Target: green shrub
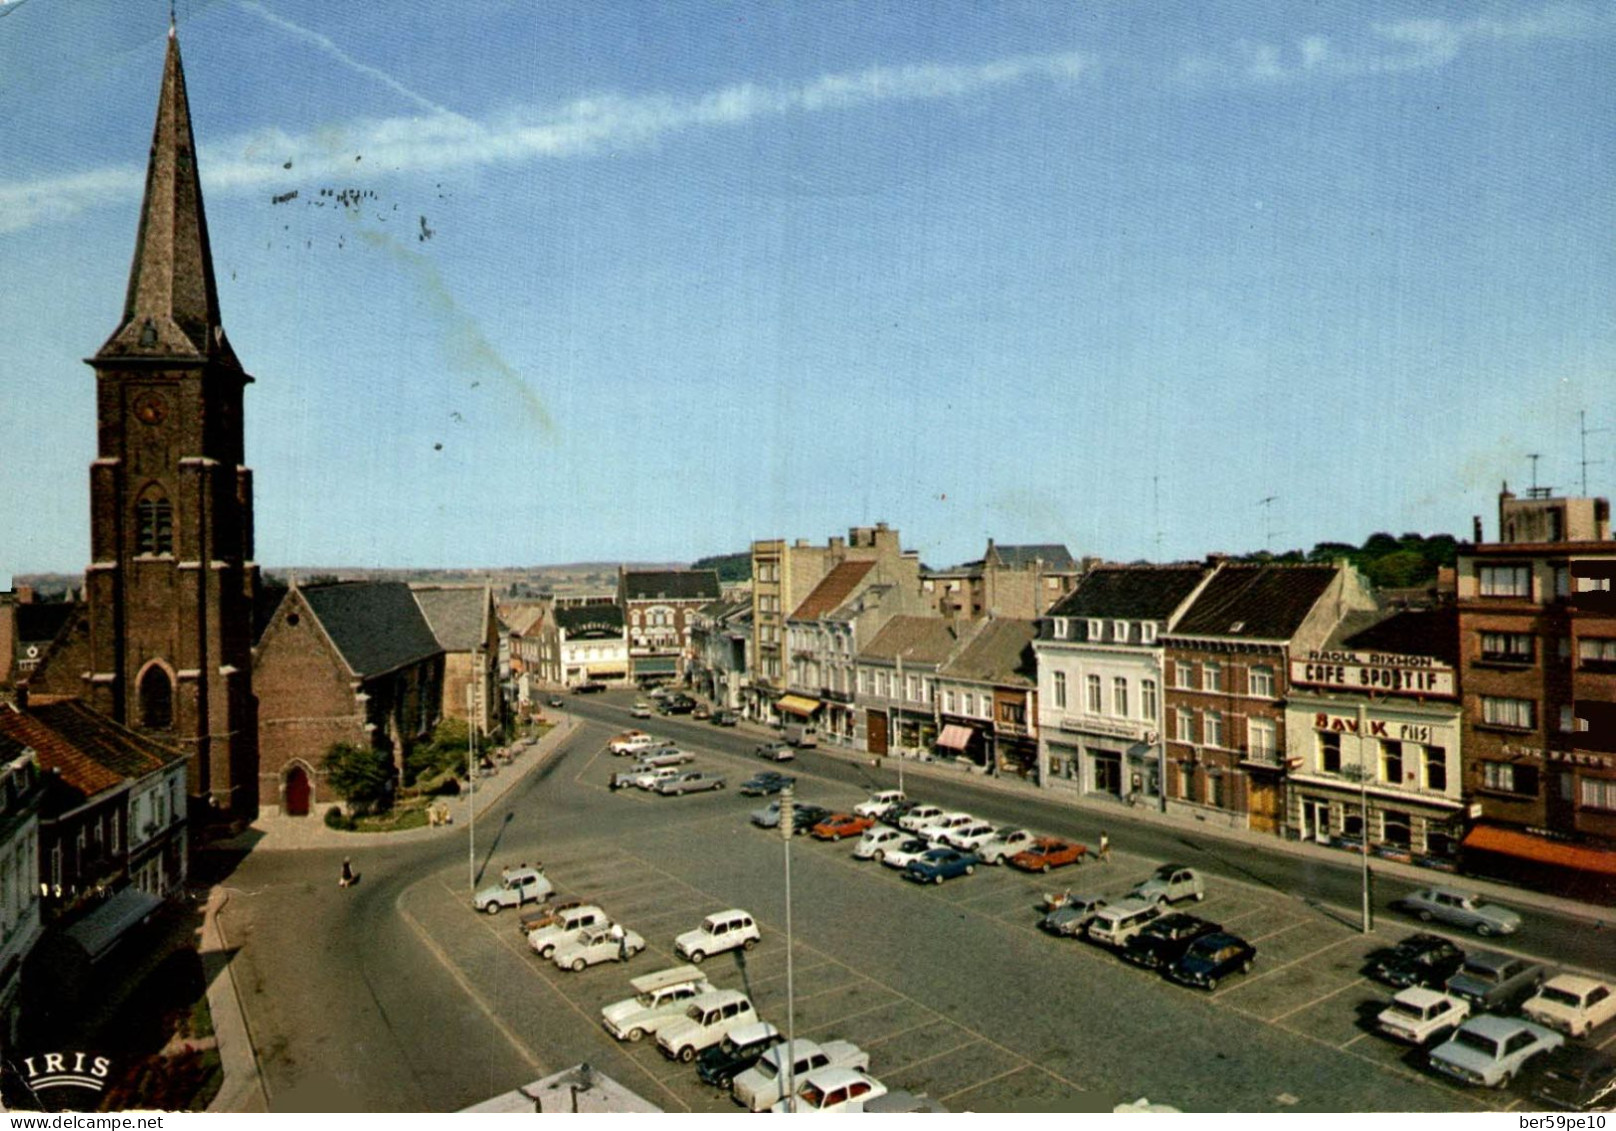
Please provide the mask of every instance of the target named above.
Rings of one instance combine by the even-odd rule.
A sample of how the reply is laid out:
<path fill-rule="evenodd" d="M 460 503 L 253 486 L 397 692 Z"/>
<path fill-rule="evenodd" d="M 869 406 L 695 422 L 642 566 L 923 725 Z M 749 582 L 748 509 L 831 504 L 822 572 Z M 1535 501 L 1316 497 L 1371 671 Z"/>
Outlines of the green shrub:
<path fill-rule="evenodd" d="M 332 806 L 326 812 L 324 818 L 325 825 L 330 828 L 345 831 L 352 831 L 355 827 L 355 821 L 350 817 L 338 806 Z"/>

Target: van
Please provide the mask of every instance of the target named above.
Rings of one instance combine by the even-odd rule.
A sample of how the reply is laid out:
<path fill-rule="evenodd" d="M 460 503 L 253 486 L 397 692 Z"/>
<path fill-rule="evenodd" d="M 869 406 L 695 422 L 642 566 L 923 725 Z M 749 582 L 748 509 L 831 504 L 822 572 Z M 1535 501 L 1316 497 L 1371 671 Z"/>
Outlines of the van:
<path fill-rule="evenodd" d="M 812 724 L 791 722 L 784 725 L 783 730 L 783 735 L 787 743 L 793 746 L 801 748 L 812 748 L 817 747 L 817 730 Z"/>
<path fill-rule="evenodd" d="M 1088 938 L 1094 942 L 1113 947 L 1121 947 L 1148 924 L 1163 915 L 1162 909 L 1157 903 L 1135 898 L 1130 898 L 1100 909 L 1089 922 L 1087 929 Z"/>

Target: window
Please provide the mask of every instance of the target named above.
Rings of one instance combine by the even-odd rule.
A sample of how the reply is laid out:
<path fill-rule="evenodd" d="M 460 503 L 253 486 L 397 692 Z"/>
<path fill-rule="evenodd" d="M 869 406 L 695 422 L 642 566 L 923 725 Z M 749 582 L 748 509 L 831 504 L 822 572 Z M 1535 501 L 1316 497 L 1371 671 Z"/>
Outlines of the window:
<path fill-rule="evenodd" d="M 945 690 L 943 697 L 943 710 L 951 714 L 955 712 L 955 692 L 952 690 Z"/>
<path fill-rule="evenodd" d="M 1538 793 L 1538 772 L 1535 767 L 1510 763 L 1481 762 L 1483 788 L 1495 791 L 1534 796 Z"/>
<path fill-rule="evenodd" d="M 1213 663 L 1204 663 L 1202 670 L 1202 689 L 1206 691 L 1216 691 L 1220 690 L 1222 672 L 1220 665 Z"/>
<path fill-rule="evenodd" d="M 1104 620 L 1092 619 L 1088 621 L 1087 640 L 1097 642 L 1103 640 L 1104 636 Z"/>
<path fill-rule="evenodd" d="M 1563 598 L 1569 596 L 1571 589 L 1569 566 L 1555 566 L 1553 570 L 1553 590 L 1556 598 Z"/>
<path fill-rule="evenodd" d="M 1535 656 L 1534 639 L 1530 634 L 1519 633 L 1484 632 L 1481 635 L 1481 659 L 1486 661 L 1530 664 Z"/>
<path fill-rule="evenodd" d="M 870 672 L 866 669 L 858 669 L 857 674 L 857 688 L 859 693 L 864 694 L 869 694 L 871 690 Z"/>
<path fill-rule="evenodd" d="M 1585 807 L 1616 811 L 1616 781 L 1585 778 L 1581 782 L 1581 804 Z"/>
<path fill-rule="evenodd" d="M 968 692 L 963 694 L 963 703 L 962 714 L 969 716 L 974 716 L 975 712 L 975 697 L 973 693 Z"/>
<path fill-rule="evenodd" d="M 1119 642 L 1127 642 L 1130 637 L 1130 626 L 1128 621 L 1118 620 L 1113 622 L 1113 639 Z"/>
<path fill-rule="evenodd" d="M 1150 679 L 1142 680 L 1141 691 L 1141 708 L 1143 716 L 1146 720 L 1156 720 L 1159 714 L 1158 690 L 1156 681 Z"/>
<path fill-rule="evenodd" d="M 1248 748 L 1251 755 L 1259 757 L 1273 757 L 1277 751 L 1277 725 L 1274 720 L 1263 718 L 1250 718 L 1247 722 L 1247 730 Z"/>
<path fill-rule="evenodd" d="M 1053 676 L 1053 690 L 1054 706 L 1058 709 L 1065 709 L 1067 704 L 1067 689 L 1066 672 L 1055 672 Z"/>
<path fill-rule="evenodd" d="M 912 675 L 905 678 L 904 697 L 908 700 L 913 701 L 918 699 L 918 678 Z"/>
<path fill-rule="evenodd" d="M 1484 597 L 1531 597 L 1531 574 L 1529 566 L 1515 565 L 1483 565 L 1477 567 L 1477 573 L 1480 595 Z"/>
<path fill-rule="evenodd" d="M 1143 643 L 1149 644 L 1155 642 L 1157 631 L 1157 627 L 1154 623 L 1146 622 L 1141 625 L 1141 638 Z"/>
<path fill-rule="evenodd" d="M 136 505 L 137 531 L 137 553 L 151 555 L 173 553 L 172 508 L 168 500 L 153 487 Z"/>
<path fill-rule="evenodd" d="M 1223 735 L 1222 731 L 1223 721 L 1221 713 L 1214 711 L 1206 711 L 1203 715 L 1203 743 L 1208 746 L 1219 747 L 1223 746 Z"/>
<path fill-rule="evenodd" d="M 1341 737 L 1339 733 L 1331 732 L 1317 732 L 1319 764 L 1322 772 L 1336 774 L 1341 773 Z"/>
<path fill-rule="evenodd" d="M 1061 640 L 1067 639 L 1068 634 L 1067 629 L 1068 623 L 1066 618 L 1053 618 L 1053 635 L 1054 639 Z"/>
<path fill-rule="evenodd" d="M 1176 720 L 1176 729 L 1175 736 L 1178 741 L 1186 743 L 1194 743 L 1193 715 L 1191 711 L 1179 708 L 1175 712 Z"/>
<path fill-rule="evenodd" d="M 1102 711 L 1102 701 L 1101 680 L 1098 675 L 1089 675 L 1086 680 L 1087 700 L 1087 709 L 1089 713 L 1098 714 Z"/>
<path fill-rule="evenodd" d="M 1113 680 L 1113 713 L 1118 717 L 1125 718 L 1129 716 L 1129 707 L 1128 684 L 1126 678 L 1118 677 Z"/>
<path fill-rule="evenodd" d="M 1587 668 L 1616 669 L 1616 638 L 1583 638 L 1578 641 L 1578 652 L 1579 666 Z"/>
<path fill-rule="evenodd" d="M 1447 785 L 1446 748 L 1435 746 L 1427 746 L 1424 751 L 1424 784 L 1426 789 L 1436 791 L 1446 791 Z"/>
<path fill-rule="evenodd" d="M 1403 745 L 1400 741 L 1390 740 L 1381 740 L 1381 781 L 1392 784 L 1401 784 L 1403 777 Z"/>
<path fill-rule="evenodd" d="M 889 678 L 887 673 L 883 671 L 876 672 L 876 694 L 882 697 L 889 697 Z"/>
<path fill-rule="evenodd" d="M 1492 697 L 1482 696 L 1482 710 L 1483 722 L 1488 725 L 1522 729 L 1531 729 L 1535 727 L 1535 704 L 1534 700 Z"/>
<path fill-rule="evenodd" d="M 1176 671 L 1175 685 L 1181 689 L 1193 689 L 1193 669 L 1191 664 L 1185 661 L 1177 661 L 1175 665 Z"/>
<path fill-rule="evenodd" d="M 928 677 L 923 681 L 923 694 L 924 702 L 931 703 L 935 700 L 935 680 Z"/>
<path fill-rule="evenodd" d="M 1253 666 L 1248 673 L 1248 693 L 1253 696 L 1273 698 L 1275 694 L 1275 681 L 1273 668 L 1265 666 Z"/>
<path fill-rule="evenodd" d="M 142 727 L 149 729 L 168 729 L 173 723 L 173 688 L 166 671 L 157 664 L 152 664 L 140 678 L 139 691 Z"/>
<path fill-rule="evenodd" d="M 1223 774 L 1215 768 L 1209 770 L 1205 778 L 1205 802 L 1209 807 L 1222 808 L 1224 801 Z"/>

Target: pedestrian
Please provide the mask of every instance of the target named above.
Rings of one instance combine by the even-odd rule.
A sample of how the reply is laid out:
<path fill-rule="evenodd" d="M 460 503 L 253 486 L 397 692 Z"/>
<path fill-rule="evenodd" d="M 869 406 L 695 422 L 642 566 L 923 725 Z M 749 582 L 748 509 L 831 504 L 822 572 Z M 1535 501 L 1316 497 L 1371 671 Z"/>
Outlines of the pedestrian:
<path fill-rule="evenodd" d="M 614 922 L 611 928 L 610 935 L 618 944 L 618 961 L 626 961 L 628 957 L 626 937 L 626 932 L 620 923 Z"/>
<path fill-rule="evenodd" d="M 1097 857 L 1098 862 L 1103 863 L 1110 863 L 1110 842 L 1107 832 L 1102 831 L 1099 837 Z"/>
<path fill-rule="evenodd" d="M 352 867 L 350 858 L 345 857 L 342 863 L 339 884 L 339 888 L 346 888 L 352 885 L 354 881 L 354 873 Z"/>

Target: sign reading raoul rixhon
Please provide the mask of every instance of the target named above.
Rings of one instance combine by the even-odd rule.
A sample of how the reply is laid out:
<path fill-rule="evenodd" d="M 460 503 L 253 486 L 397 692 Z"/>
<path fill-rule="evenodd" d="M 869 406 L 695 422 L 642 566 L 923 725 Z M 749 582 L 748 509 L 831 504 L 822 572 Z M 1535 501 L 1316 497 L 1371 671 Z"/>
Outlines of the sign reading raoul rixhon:
<path fill-rule="evenodd" d="M 1455 670 L 1426 656 L 1331 650 L 1309 652 L 1306 658 L 1291 660 L 1291 683 L 1353 691 L 1375 692 L 1387 694 L 1452 697 L 1455 693 Z"/>

